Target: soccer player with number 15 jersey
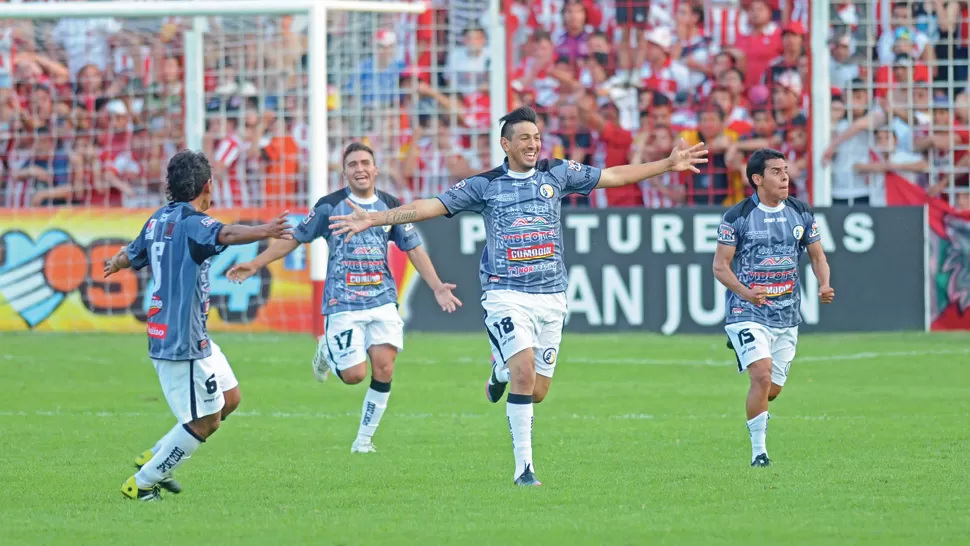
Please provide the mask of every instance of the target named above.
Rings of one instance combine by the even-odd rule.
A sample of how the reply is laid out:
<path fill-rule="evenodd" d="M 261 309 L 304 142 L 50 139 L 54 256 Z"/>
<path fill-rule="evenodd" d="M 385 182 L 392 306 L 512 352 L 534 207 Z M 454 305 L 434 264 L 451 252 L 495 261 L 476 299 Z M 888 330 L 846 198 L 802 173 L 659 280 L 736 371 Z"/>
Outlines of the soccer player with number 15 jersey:
<path fill-rule="evenodd" d="M 819 298 L 824 303 L 832 303 L 835 293 L 830 284 L 830 271 L 821 243 L 821 237 L 812 210 L 803 202 L 787 195 L 790 182 L 785 156 L 781 152 L 761 148 L 751 155 L 746 168 L 747 177 L 755 193 L 726 212 L 719 227 L 713 269 L 717 280 L 726 287 L 726 330 L 729 346 L 736 351 L 739 373 L 748 370 L 750 385 L 746 402 L 747 422 L 752 448 L 751 467 L 770 466 L 766 445 L 768 404 L 778 396 L 785 384 L 796 349 L 800 311 L 799 259 L 806 250 L 819 283 Z"/>
<path fill-rule="evenodd" d="M 351 203 L 352 212 L 341 216 L 330 216 L 332 235 L 347 234 L 347 239 L 378 226 L 406 224 L 441 216 L 451 217 L 465 211 L 481 214 L 485 219 L 487 239 L 479 270 L 483 293 L 482 304 L 485 311 L 485 327 L 494 361 L 487 387 L 488 399 L 496 403 L 510 384 L 506 410 L 512 438 L 515 463 L 514 484 L 522 486 L 542 485 L 536 477 L 532 457 L 533 403 L 541 401 L 548 392 L 557 358 L 564 321 L 566 317 L 566 269 L 563 258 L 560 212 L 562 198 L 573 193 L 588 195 L 592 190 L 633 184 L 670 171 L 698 171 L 695 165 L 708 162 L 703 143 L 689 148 L 681 141 L 666 160 L 640 165 L 624 165 L 603 170 L 571 161 L 537 161 L 542 144 L 533 109 L 522 107 L 501 118 L 501 145 L 507 156 L 503 164 L 490 171 L 462 180 L 438 198 L 421 200 L 385 211 L 367 211 Z"/>

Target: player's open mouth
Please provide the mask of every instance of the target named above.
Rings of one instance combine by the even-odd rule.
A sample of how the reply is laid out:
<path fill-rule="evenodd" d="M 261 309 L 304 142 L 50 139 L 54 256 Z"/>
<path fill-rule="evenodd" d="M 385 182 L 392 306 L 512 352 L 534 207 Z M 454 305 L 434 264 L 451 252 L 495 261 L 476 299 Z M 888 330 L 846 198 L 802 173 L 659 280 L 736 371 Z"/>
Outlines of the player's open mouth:
<path fill-rule="evenodd" d="M 525 159 L 529 160 L 533 160 L 535 159 L 537 154 L 534 152 L 526 152 L 524 155 Z"/>

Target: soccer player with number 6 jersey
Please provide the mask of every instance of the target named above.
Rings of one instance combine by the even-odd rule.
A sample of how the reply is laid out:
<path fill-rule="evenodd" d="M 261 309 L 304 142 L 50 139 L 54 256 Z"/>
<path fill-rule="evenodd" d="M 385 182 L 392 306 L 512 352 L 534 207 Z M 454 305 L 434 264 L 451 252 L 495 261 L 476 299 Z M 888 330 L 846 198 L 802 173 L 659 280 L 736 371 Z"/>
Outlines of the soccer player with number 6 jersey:
<path fill-rule="evenodd" d="M 240 399 L 238 383 L 226 358 L 208 335 L 206 325 L 209 306 L 209 259 L 225 250 L 228 245 L 242 245 L 269 238 L 293 239 L 284 212 L 270 223 L 257 226 L 225 225 L 205 214 L 212 200 L 211 167 L 203 153 L 182 150 L 171 159 L 167 168 L 167 191 L 171 202 L 152 214 L 136 238 L 104 264 L 105 278 L 125 268 L 141 269 L 150 265 L 152 277 L 151 301 L 147 316 L 149 355 L 157 372 L 166 400 L 179 422 L 154 446 L 135 461 L 140 470 L 123 484 L 122 493 L 129 499 L 147 501 L 160 500 L 159 488 L 175 493 L 182 487 L 172 479 L 172 473 L 192 455 L 219 427 L 221 421 L 238 406 Z"/>
<path fill-rule="evenodd" d="M 509 384 L 506 411 L 513 442 L 515 464 L 514 483 L 521 486 L 541 486 L 535 475 L 532 453 L 533 406 L 547 395 L 557 360 L 563 325 L 567 314 L 565 292 L 567 284 L 561 237 L 560 212 L 562 198 L 573 193 L 588 195 L 592 190 L 634 184 L 669 171 L 700 171 L 694 166 L 706 162 L 707 151 L 702 143 L 689 148 L 681 141 L 667 159 L 642 165 L 624 165 L 603 170 L 571 161 L 537 161 L 542 144 L 533 109 L 522 107 L 501 118 L 501 145 L 507 156 L 503 164 L 490 171 L 460 181 L 438 198 L 421 200 L 385 211 L 367 211 L 353 203 L 345 215 L 331 215 L 331 235 L 347 234 L 347 241 L 378 226 L 394 226 L 467 211 L 484 215 L 487 237 L 479 271 L 483 292 L 484 323 L 494 361 L 486 389 L 489 401 L 498 402 Z"/>
<path fill-rule="evenodd" d="M 820 241 L 821 237 L 812 211 L 806 203 L 788 196 L 790 180 L 784 153 L 769 149 L 760 149 L 753 153 L 747 163 L 746 175 L 756 193 L 726 212 L 719 227 L 713 269 L 717 280 L 726 287 L 726 330 L 729 347 L 736 351 L 739 373 L 748 371 L 750 383 L 746 404 L 747 422 L 752 448 L 751 467 L 765 467 L 770 465 L 766 447 L 766 436 L 769 402 L 777 398 L 786 382 L 790 366 L 795 356 L 800 316 L 801 286 L 798 270 L 799 260 L 806 249 L 819 284 L 819 297 L 822 303 L 832 303 L 835 293 L 830 284 L 830 270 Z"/>
<path fill-rule="evenodd" d="M 293 240 L 275 242 L 252 261 L 233 267 L 228 273 L 229 279 L 239 283 L 267 265 L 284 257 L 300 245 L 321 237 L 328 241 L 329 257 L 322 312 L 325 317 L 325 335 L 320 339 L 314 362 L 314 371 L 320 381 L 326 380 L 330 369 L 346 384 L 358 384 L 367 377 L 367 359 L 371 364 L 371 383 L 365 397 L 357 436 L 351 447 L 351 453 L 370 453 L 376 451 L 372 440 L 387 406 L 396 356 L 403 348 L 403 321 L 398 311 L 396 287 L 387 262 L 388 241 L 392 241 L 406 253 L 419 274 L 433 291 L 438 304 L 445 312 L 453 312 L 462 304 L 452 293 L 455 285 L 441 282 L 427 253 L 421 246 L 420 236 L 412 224 L 371 228 L 351 243 L 332 233 L 329 226 L 333 216 L 349 213 L 356 207 L 365 207 L 369 210 L 384 211 L 400 206 L 400 200 L 374 187 L 378 170 L 372 150 L 364 144 L 352 143 L 345 150 L 343 156 L 343 174 L 349 185 L 320 199 L 295 231 Z"/>

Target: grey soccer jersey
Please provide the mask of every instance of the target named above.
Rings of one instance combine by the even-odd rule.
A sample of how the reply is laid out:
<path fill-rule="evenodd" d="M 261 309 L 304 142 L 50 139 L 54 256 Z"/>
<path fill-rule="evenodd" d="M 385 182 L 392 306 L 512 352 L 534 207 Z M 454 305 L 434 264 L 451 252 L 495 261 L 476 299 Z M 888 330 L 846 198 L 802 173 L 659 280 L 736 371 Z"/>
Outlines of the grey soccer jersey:
<path fill-rule="evenodd" d="M 767 300 L 763 306 L 755 306 L 728 289 L 726 296 L 726 323 L 751 321 L 771 327 L 784 328 L 797 326 L 801 322 L 800 307 L 800 283 L 798 271 L 799 259 L 807 246 L 821 240 L 813 213 L 806 203 L 790 197 L 776 207 L 766 207 L 755 195 L 746 199 L 726 212 L 718 232 L 718 243 L 737 248 L 731 267 L 741 283 L 751 287 L 760 286 L 767 290 Z"/>
<path fill-rule="evenodd" d="M 570 161 L 542 160 L 528 173 L 509 171 L 507 159 L 503 165 L 492 170 L 460 181 L 438 198 L 446 206 L 448 218 L 464 211 L 480 213 L 484 217 L 487 241 L 481 258 L 480 278 L 483 291 L 502 289 L 541 294 L 565 292 L 567 285 L 567 275 L 563 257 L 560 218 L 562 197 L 574 193 L 588 195 L 599 182 L 601 169 Z"/>
<path fill-rule="evenodd" d="M 147 317 L 147 328 L 150 358 L 160 360 L 180 361 L 201 359 L 212 355 L 206 324 L 209 307 L 209 258 L 222 252 L 226 247 L 217 243 L 223 224 L 197 210 L 190 203 L 178 202 L 162 207 L 151 216 L 135 240 L 128 245 L 127 252 L 132 268 L 139 270 L 150 264 L 152 277 L 151 299 Z"/>
<path fill-rule="evenodd" d="M 329 249 L 329 259 L 322 306 L 322 315 L 348 311 L 369 309 L 397 301 L 396 286 L 387 262 L 388 242 L 393 241 L 401 251 L 409 251 L 421 245 L 420 236 L 412 224 L 373 227 L 355 236 L 347 243 L 344 235 L 332 236 L 329 227 L 331 215 L 349 215 L 354 212 L 346 200 L 352 198 L 349 189 L 343 188 L 320 199 L 308 215 L 294 231 L 295 239 L 306 244 L 318 237 L 326 238 Z M 358 206 L 370 211 L 385 211 L 402 205 L 398 199 L 378 190 L 372 202 L 365 202 L 357 198 L 353 198 Z"/>

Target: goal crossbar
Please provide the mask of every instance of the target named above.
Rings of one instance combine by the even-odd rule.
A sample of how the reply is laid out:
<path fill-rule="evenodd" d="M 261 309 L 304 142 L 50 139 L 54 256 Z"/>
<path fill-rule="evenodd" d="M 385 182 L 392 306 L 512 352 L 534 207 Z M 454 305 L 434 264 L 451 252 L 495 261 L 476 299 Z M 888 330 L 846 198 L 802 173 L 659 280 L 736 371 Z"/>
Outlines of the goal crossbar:
<path fill-rule="evenodd" d="M 46 19 L 112 17 L 125 18 L 143 18 L 174 16 L 257 15 L 287 15 L 308 13 L 316 7 L 326 10 L 383 13 L 422 13 L 428 8 L 424 2 L 384 2 L 372 0 L 289 0 L 269 2 L 262 0 L 173 0 L 152 2 L 136 1 L 105 2 L 0 4 L 0 19 Z"/>

